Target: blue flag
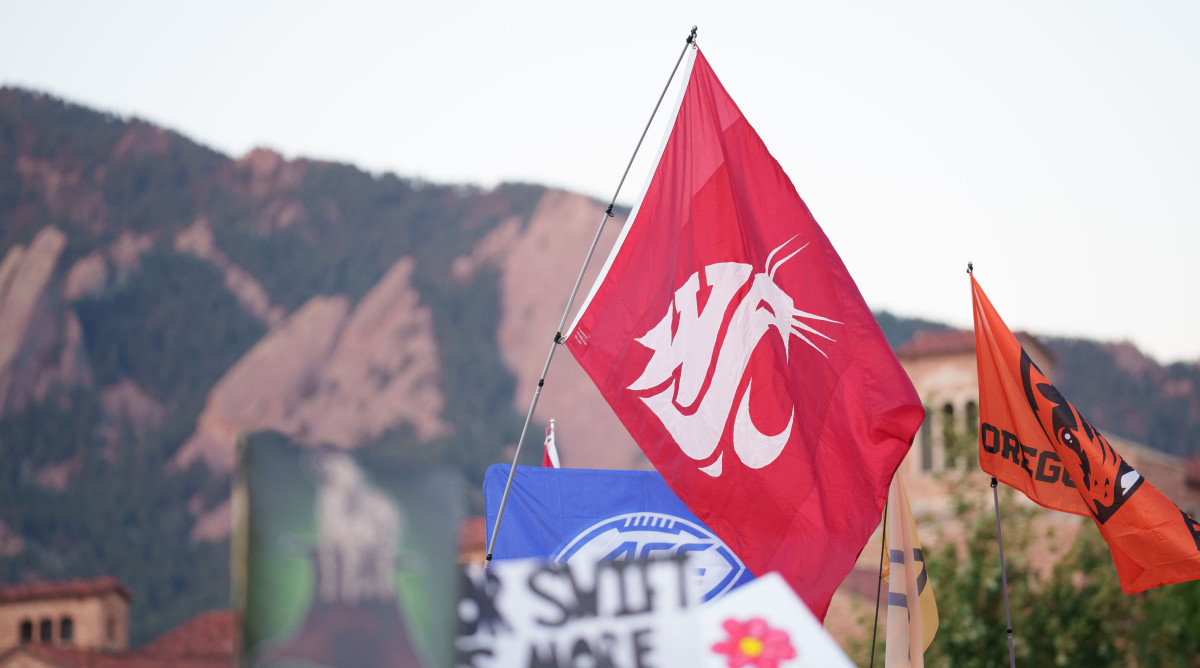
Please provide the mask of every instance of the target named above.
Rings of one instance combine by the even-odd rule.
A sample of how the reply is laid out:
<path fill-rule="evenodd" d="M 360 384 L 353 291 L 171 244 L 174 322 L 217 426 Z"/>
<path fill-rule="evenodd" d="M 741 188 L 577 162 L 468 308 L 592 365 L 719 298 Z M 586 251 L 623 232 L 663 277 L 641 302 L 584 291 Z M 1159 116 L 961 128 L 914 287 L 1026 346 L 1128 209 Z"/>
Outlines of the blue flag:
<path fill-rule="evenodd" d="M 546 468 L 518 466 L 493 551 L 493 559 L 540 557 L 566 564 L 578 559 L 595 561 L 661 557 L 688 554 L 700 580 L 704 600 L 712 599 L 755 577 L 739 558 L 680 501 L 657 472 Z M 488 467 L 484 483 L 488 534 L 490 538 L 511 466 L 505 463 Z"/>

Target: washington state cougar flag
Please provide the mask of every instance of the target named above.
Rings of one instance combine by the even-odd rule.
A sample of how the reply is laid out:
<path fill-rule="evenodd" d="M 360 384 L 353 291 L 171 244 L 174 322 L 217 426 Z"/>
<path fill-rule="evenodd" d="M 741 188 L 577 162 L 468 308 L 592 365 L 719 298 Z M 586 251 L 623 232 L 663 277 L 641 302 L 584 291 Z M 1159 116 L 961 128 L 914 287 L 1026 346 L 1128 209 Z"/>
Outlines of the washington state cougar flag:
<path fill-rule="evenodd" d="M 1035 365 L 1006 326 L 972 275 L 972 282 L 981 420 L 980 462 L 983 470 L 1027 495 L 1033 501 L 1051 509 L 1092 517 L 1111 551 L 1123 591 L 1133 594 L 1157 586 L 1200 578 L 1200 523 L 1177 507 L 1124 460 L 1094 426 L 1069 403 Z"/>
<path fill-rule="evenodd" d="M 756 574 L 779 571 L 819 618 L 824 618 L 830 599 L 880 520 L 889 482 L 924 415 L 917 396 L 842 262 L 790 182 L 698 51 L 691 51 L 686 84 L 652 178 L 566 338 L 568 347 L 669 486 Z"/>

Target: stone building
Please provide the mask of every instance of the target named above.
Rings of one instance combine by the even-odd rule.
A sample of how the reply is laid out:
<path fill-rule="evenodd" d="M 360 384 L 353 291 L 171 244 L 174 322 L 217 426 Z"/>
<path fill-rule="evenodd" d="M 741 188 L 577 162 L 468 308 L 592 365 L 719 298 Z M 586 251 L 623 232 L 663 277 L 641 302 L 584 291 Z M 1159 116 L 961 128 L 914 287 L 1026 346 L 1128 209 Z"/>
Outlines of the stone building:
<path fill-rule="evenodd" d="M 93 579 L 35 583 L 0 587 L 0 668 L 213 668 L 233 665 L 239 626 L 236 615 L 227 609 L 200 614 L 135 651 L 129 648 L 129 590 L 114 577 L 99 577 Z"/>
<path fill-rule="evenodd" d="M 955 462 L 947 451 L 946 442 L 956 434 L 968 434 L 973 441 L 978 429 L 978 381 L 973 331 L 948 331 L 944 332 L 920 332 L 897 351 L 898 358 L 911 379 L 926 409 L 926 418 L 901 468 L 909 487 L 910 500 L 915 516 L 926 516 L 932 520 L 944 518 L 949 511 L 946 488 L 937 475 L 963 466 L 965 462 Z M 1116 451 L 1132 466 L 1176 504 L 1193 515 L 1200 514 L 1200 460 L 1193 461 L 1160 452 L 1111 432 L 1101 424 L 1096 425 Z M 1018 331 L 1015 335 L 1033 362 L 1054 382 L 1055 362 L 1052 354 L 1032 336 Z M 979 471 L 981 485 L 988 477 Z"/>
<path fill-rule="evenodd" d="M 918 332 L 912 340 L 897 350 L 898 359 L 910 377 L 926 410 L 926 417 L 901 467 L 921 542 L 926 549 L 962 536 L 961 520 L 954 514 L 950 480 L 965 480 L 967 489 L 977 489 L 978 500 L 990 508 L 993 502 L 989 476 L 979 468 L 976 457 L 955 459 L 955 448 L 946 448 L 949 439 L 976 438 L 979 419 L 978 377 L 973 331 Z M 851 638 L 869 637 L 876 593 L 882 532 L 877 531 L 861 553 L 858 562 L 834 597 L 825 625 L 843 648 Z M 1096 425 L 1124 459 L 1176 504 L 1194 516 L 1200 516 L 1200 458 L 1189 460 L 1165 454 L 1106 430 L 1104 425 Z M 1047 573 L 1084 528 L 1094 530 L 1085 518 L 1039 507 L 1019 492 L 1008 496 L 1011 502 L 1037 509 L 1034 534 L 1043 537 L 1030 545 L 1030 561 Z M 1032 336 L 1018 331 L 1015 336 L 1039 368 L 1054 382 L 1055 362 L 1052 354 Z M 884 632 L 886 609 L 880 613 L 880 634 Z"/>
<path fill-rule="evenodd" d="M 120 651 L 127 649 L 129 644 L 129 612 L 130 592 L 114 577 L 102 577 L 93 579 L 9 586 L 0 590 L 0 652 L 26 642 L 91 650 Z"/>

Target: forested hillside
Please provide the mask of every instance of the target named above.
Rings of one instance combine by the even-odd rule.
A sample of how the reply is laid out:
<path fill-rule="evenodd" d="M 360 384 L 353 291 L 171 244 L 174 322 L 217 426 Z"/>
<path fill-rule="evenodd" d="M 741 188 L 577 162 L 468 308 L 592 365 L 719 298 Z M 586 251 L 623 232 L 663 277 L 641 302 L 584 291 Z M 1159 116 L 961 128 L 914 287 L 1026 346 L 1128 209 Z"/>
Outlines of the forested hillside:
<path fill-rule="evenodd" d="M 361 171 L 353 166 L 295 159 L 261 149 L 235 160 L 151 124 L 89 110 L 33 91 L 0 88 L 0 582 L 114 574 L 133 590 L 133 642 L 143 642 L 202 610 L 229 606 L 229 472 L 237 436 L 270 429 L 302 444 L 369 448 L 384 456 L 449 462 L 477 487 L 487 465 L 504 459 L 517 434 L 563 303 L 604 205 L 586 198 L 520 183 L 488 190 Z M 1128 346 L 1050 339 L 1059 361 L 1059 386 L 1101 427 L 1174 454 L 1194 455 L 1200 442 L 1200 370 L 1195 364 L 1161 367 Z M 560 354 L 539 415 L 560 416 L 562 444 L 577 465 L 630 466 L 634 450 L 597 394 Z M 878 318 L 894 347 L 918 331 L 942 326 L 880 313 Z"/>
<path fill-rule="evenodd" d="M 359 445 L 451 461 L 477 480 L 519 429 L 520 417 L 511 406 L 514 379 L 501 363 L 495 338 L 501 305 L 494 269 L 485 266 L 464 280 L 452 280 L 450 265 L 503 220 L 527 221 L 544 189 L 510 184 L 488 192 L 365 173 L 350 166 L 283 159 L 262 151 L 237 162 L 164 129 L 96 112 L 29 91 L 0 90 L 0 258 L 0 308 L 4 318 L 0 356 L 0 518 L 11 536 L 0 564 L 0 582 L 112 573 L 133 590 L 134 642 L 146 640 L 203 609 L 228 606 L 228 542 L 192 540 L 199 517 L 228 498 L 229 477 L 197 463 L 181 470 L 168 462 L 193 431 L 212 386 L 276 324 L 315 295 L 340 295 L 355 304 L 401 256 L 415 260 L 412 283 L 431 315 L 439 357 L 438 392 L 450 397 L 440 417 L 455 429 L 423 440 L 403 421 Z M 198 222 L 209 231 L 221 263 L 178 242 Z M 41 281 L 17 281 L 15 274 L 52 266 Z M 242 290 L 237 277 L 247 277 L 262 289 Z M 67 351 L 72 364 L 58 364 Z"/>

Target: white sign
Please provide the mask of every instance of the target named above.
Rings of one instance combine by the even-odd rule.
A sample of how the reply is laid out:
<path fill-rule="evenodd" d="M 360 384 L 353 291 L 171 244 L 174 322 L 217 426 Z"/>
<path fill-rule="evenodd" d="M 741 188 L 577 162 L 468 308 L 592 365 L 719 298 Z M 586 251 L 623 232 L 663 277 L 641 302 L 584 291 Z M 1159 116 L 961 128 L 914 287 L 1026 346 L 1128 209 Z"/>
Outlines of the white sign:
<path fill-rule="evenodd" d="M 696 582 L 684 557 L 669 559 L 560 564 L 538 560 L 509 560 L 494 563 L 489 569 L 466 569 L 459 615 L 463 631 L 456 644 L 457 665 L 462 668 L 535 668 L 598 667 L 664 668 L 688 664 L 697 656 L 694 638 L 686 626 L 686 612 L 700 600 Z"/>
<path fill-rule="evenodd" d="M 744 666 L 758 668 L 853 668 L 853 665 L 811 612 L 778 573 L 769 573 L 692 612 L 694 618 L 693 627 L 699 642 L 702 659 L 696 664 L 697 668 L 727 668 L 731 666 Z"/>
<path fill-rule="evenodd" d="M 464 592 L 458 609 L 463 631 L 456 644 L 458 668 L 677 668 L 850 668 L 854 666 L 779 574 L 770 573 L 705 604 L 699 604 L 698 583 L 685 557 L 662 560 L 554 563 L 540 560 L 499 561 L 487 570 L 476 568 L 464 571 Z"/>

